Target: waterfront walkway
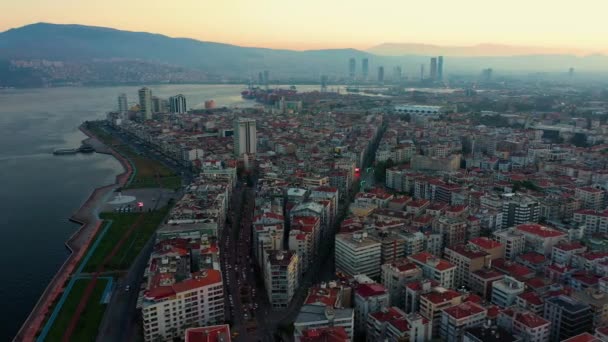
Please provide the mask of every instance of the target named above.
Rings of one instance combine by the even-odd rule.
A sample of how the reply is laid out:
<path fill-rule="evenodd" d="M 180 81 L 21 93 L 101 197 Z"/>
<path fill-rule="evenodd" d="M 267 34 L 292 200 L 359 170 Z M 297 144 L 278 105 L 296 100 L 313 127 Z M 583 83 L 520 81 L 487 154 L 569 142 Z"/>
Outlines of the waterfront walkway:
<path fill-rule="evenodd" d="M 71 253 L 50 282 L 15 337 L 13 341 L 34 341 L 46 318 L 50 314 L 49 310 L 65 289 L 71 274 L 73 274 L 100 227 L 103 221 L 99 218 L 99 210 L 115 189 L 126 186 L 130 180 L 133 173 L 132 164 L 124 157 L 112 149 L 104 145 L 89 131 L 83 127 L 80 127 L 81 131 L 89 137 L 86 142 L 94 147 L 98 153 L 111 154 L 121 163 L 125 171 L 117 176 L 114 184 L 97 188 L 82 205 L 79 210 L 74 213 L 70 220 L 82 225 L 67 241 L 66 246 Z"/>

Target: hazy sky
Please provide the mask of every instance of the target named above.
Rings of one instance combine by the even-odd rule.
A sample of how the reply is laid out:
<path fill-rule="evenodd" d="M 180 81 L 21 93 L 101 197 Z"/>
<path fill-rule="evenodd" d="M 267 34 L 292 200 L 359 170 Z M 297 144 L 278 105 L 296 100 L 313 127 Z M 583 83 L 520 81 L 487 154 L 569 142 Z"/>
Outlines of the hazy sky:
<path fill-rule="evenodd" d="M 593 51 L 608 51 L 608 28 L 605 17 L 608 10 L 608 1 L 602 0 L 410 0 L 145 0 L 1 0 L 0 5 L 0 31 L 36 22 L 69 23 L 114 27 L 119 29 L 154 32 L 168 35 L 251 46 L 298 49 L 349 47 L 366 48 L 385 42 L 404 42 L 449 45 L 471 45 L 481 43 L 496 43 L 553 47 L 580 48 Z"/>

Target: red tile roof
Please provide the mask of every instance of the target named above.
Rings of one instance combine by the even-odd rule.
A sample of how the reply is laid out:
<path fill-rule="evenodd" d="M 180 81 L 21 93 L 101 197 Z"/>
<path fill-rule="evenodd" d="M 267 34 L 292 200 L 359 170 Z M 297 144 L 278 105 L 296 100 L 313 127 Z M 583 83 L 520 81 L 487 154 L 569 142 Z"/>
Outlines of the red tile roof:
<path fill-rule="evenodd" d="M 203 287 L 222 283 L 221 272 L 217 270 L 210 269 L 198 272 L 192 274 L 192 278 L 169 285 L 160 285 L 160 281 L 162 277 L 154 280 L 155 284 L 151 285 L 149 290 L 145 293 L 145 297 L 152 300 L 156 300 L 172 296 L 178 293 L 184 292 Z"/>
<path fill-rule="evenodd" d="M 525 292 L 518 295 L 521 298 L 527 302 L 533 305 L 542 305 L 543 301 L 539 295 L 535 292 L 533 291 L 529 291 L 531 292 Z"/>
<path fill-rule="evenodd" d="M 519 279 L 531 276 L 534 274 L 534 271 L 522 265 L 500 258 L 493 261 L 492 263 L 492 267 L 508 275 L 514 276 L 514 277 Z"/>
<path fill-rule="evenodd" d="M 569 338 L 564 340 L 561 341 L 563 342 L 602 342 L 602 340 L 596 337 L 589 333 L 585 332 L 585 333 L 580 334 Z"/>
<path fill-rule="evenodd" d="M 469 240 L 469 243 L 476 245 L 483 249 L 491 249 L 499 247 L 503 246 L 502 245 L 502 244 L 486 237 L 480 237 Z"/>
<path fill-rule="evenodd" d="M 544 255 L 534 252 L 529 252 L 520 255 L 517 257 L 532 264 L 541 264 L 547 261 L 547 259 Z"/>
<path fill-rule="evenodd" d="M 585 246 L 578 242 L 572 242 L 568 243 L 564 242 L 556 245 L 553 247 L 564 251 L 570 251 L 578 249 L 584 248 Z"/>
<path fill-rule="evenodd" d="M 204 327 L 194 328 L 190 328 L 186 329 L 185 334 L 185 342 L 231 342 L 231 336 L 230 329 L 229 325 L 225 324 L 225 325 L 208 326 Z"/>
<path fill-rule="evenodd" d="M 340 290 L 337 288 L 322 288 L 317 287 L 313 288 L 309 288 L 308 295 L 304 303 L 305 304 L 321 305 L 335 307 L 337 303 L 340 294 Z"/>
<path fill-rule="evenodd" d="M 308 329 L 304 330 L 300 339 L 301 342 L 349 342 L 350 339 L 344 327 L 338 326 L 334 327 L 327 327 L 312 329 Z"/>
<path fill-rule="evenodd" d="M 437 304 L 450 301 L 455 298 L 461 296 L 461 294 L 455 291 L 450 289 L 445 289 L 447 290 L 437 291 L 433 291 L 425 294 L 421 294 L 421 297 L 423 297 L 427 299 L 431 302 L 435 304 Z"/>
<path fill-rule="evenodd" d="M 474 303 L 470 302 L 460 304 L 442 310 L 447 314 L 451 316 L 456 319 L 460 319 L 472 316 L 477 315 L 486 311 L 485 309 L 478 305 Z"/>
<path fill-rule="evenodd" d="M 427 266 L 432 267 L 426 262 L 430 259 L 434 259 L 434 258 L 438 260 L 438 264 L 433 267 L 440 271 L 448 270 L 449 269 L 457 267 L 445 260 L 437 258 L 437 257 L 430 253 L 426 252 L 420 252 L 420 253 L 409 256 L 409 258 L 413 259 L 418 262 Z"/>
<path fill-rule="evenodd" d="M 417 281 L 409 283 L 406 284 L 406 287 L 414 291 L 421 291 L 423 286 L 423 283 L 426 281 L 430 282 L 430 286 L 428 287 L 433 288 L 439 286 L 440 284 L 438 281 L 426 279 L 426 280 L 421 281 Z"/>
<path fill-rule="evenodd" d="M 472 249 L 466 245 L 462 244 L 461 244 L 450 247 L 446 247 L 446 249 L 448 249 L 469 259 L 474 259 L 483 258 L 489 255 L 487 252 L 480 250 L 476 250 Z"/>
<path fill-rule="evenodd" d="M 557 237 L 566 235 L 566 233 L 538 224 L 522 224 L 517 226 L 516 225 L 516 229 L 530 234 L 536 235 L 540 237 L 545 238 Z"/>
<path fill-rule="evenodd" d="M 537 328 L 550 323 L 550 322 L 539 316 L 533 313 L 529 312 L 525 313 L 516 313 L 516 315 L 515 320 L 530 328 Z"/>
<path fill-rule="evenodd" d="M 374 296 L 378 296 L 383 295 L 388 293 L 386 289 L 383 285 L 375 283 L 373 284 L 359 284 L 355 290 L 355 293 L 365 298 Z"/>

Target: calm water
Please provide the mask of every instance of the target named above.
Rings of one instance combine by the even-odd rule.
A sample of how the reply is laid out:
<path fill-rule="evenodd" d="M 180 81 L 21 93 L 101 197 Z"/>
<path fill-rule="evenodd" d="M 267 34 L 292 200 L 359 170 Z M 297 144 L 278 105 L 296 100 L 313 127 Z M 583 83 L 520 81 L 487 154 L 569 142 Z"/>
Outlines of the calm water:
<path fill-rule="evenodd" d="M 54 156 L 50 153 L 56 148 L 67 147 L 77 147 L 85 137 L 77 128 L 82 121 L 105 118 L 105 111 L 117 109 L 116 97 L 120 93 L 126 93 L 130 104 L 136 102 L 138 87 L 100 87 L 96 88 L 65 88 L 18 90 L 0 90 L 0 234 L 0 269 L 2 273 L 0 284 L 0 298 L 4 298 L 2 306 L 4 314 L 0 322 L 0 341 L 7 341 L 12 338 L 35 304 L 48 282 L 68 255 L 64 242 L 78 227 L 67 220 L 96 187 L 113 182 L 115 175 L 122 171 L 120 164 L 111 157 L 99 154 L 64 156 Z M 155 95 L 166 97 L 180 93 L 186 96 L 189 108 L 201 107 L 205 100 L 214 99 L 218 106 L 252 106 L 253 102 L 241 100 L 240 93 L 243 87 L 236 85 L 167 85 L 150 87 Z M 301 90 L 317 88 L 302 86 Z"/>

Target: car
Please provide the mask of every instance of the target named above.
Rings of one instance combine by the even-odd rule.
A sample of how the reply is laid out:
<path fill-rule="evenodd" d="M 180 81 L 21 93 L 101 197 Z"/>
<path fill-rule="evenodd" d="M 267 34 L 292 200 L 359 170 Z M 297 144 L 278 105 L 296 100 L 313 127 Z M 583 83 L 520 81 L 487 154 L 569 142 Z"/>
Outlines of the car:
<path fill-rule="evenodd" d="M 130 290 L 130 285 L 126 285 L 125 290 L 125 292 L 129 292 Z"/>

